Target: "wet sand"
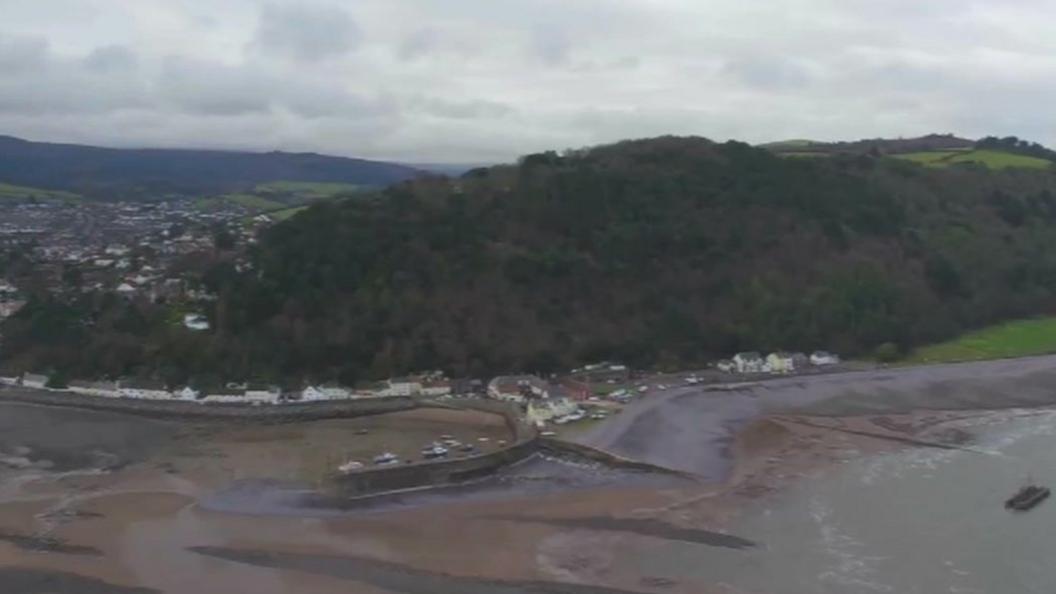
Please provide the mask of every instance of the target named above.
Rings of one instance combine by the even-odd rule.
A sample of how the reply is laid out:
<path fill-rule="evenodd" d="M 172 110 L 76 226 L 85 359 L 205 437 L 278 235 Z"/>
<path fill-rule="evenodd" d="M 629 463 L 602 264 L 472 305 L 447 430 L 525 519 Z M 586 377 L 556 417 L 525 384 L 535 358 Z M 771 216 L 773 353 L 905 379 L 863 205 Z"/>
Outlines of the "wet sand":
<path fill-rule="evenodd" d="M 910 447 L 972 447 L 969 422 L 989 409 L 1044 405 L 1056 400 L 1056 357 L 966 365 L 783 379 L 726 392 L 681 388 L 648 397 L 590 431 L 583 439 L 633 458 L 700 473 L 701 482 L 667 482 L 576 462 L 536 458 L 480 484 L 396 497 L 346 509 L 304 509 L 284 496 L 310 490 L 337 460 L 370 456 L 379 449 L 416 448 L 443 432 L 465 440 L 505 428 L 481 417 L 449 416 L 449 411 L 416 411 L 392 416 L 280 426 L 222 426 L 105 418 L 87 419 L 67 411 L 29 414 L 18 438 L 1 442 L 4 454 L 29 461 L 0 469 L 0 592 L 225 594 L 240 591 L 268 594 L 304 593 L 429 594 L 440 592 L 610 594 L 635 591 L 704 594 L 734 590 L 707 580 L 648 575 L 631 562 L 638 554 L 677 542 L 699 553 L 746 554 L 760 545 L 728 531 L 749 502 L 779 496 L 783 488 L 858 457 Z M 73 452 L 61 466 L 48 467 L 48 432 L 61 434 L 61 448 L 94 449 L 117 458 Z M 10 408 L 0 407 L 12 426 L 20 424 Z M 357 423 L 374 423 L 363 436 Z"/>

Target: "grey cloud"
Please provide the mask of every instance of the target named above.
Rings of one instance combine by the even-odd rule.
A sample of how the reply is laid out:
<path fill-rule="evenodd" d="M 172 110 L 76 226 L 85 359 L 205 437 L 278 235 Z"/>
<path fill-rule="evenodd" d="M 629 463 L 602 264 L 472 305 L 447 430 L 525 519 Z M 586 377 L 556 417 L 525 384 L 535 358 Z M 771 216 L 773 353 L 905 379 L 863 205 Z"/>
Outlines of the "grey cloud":
<path fill-rule="evenodd" d="M 402 40 L 397 50 L 397 54 L 400 59 L 407 61 L 416 59 L 431 52 L 437 47 L 439 39 L 439 35 L 436 30 L 429 28 L 420 29 L 409 35 Z"/>
<path fill-rule="evenodd" d="M 267 4 L 262 9 L 257 30 L 251 46 L 264 54 L 275 55 L 306 62 L 338 57 L 356 48 L 361 40 L 360 28 L 345 10 L 336 6 L 307 4 L 309 5 L 292 4 Z"/>
<path fill-rule="evenodd" d="M 40 68 L 48 58 L 49 46 L 48 41 L 42 38 L 21 36 L 11 37 L 0 35 L 0 73 L 14 74 L 31 71 Z"/>
<path fill-rule="evenodd" d="M 410 106 L 423 112 L 437 117 L 453 119 L 502 118 L 514 112 L 513 108 L 508 105 L 494 101 L 478 100 L 464 101 L 450 100 L 433 97 L 428 98 L 418 97 L 412 99 L 408 102 Z"/>
<path fill-rule="evenodd" d="M 105 71 L 126 70 L 135 68 L 137 64 L 137 57 L 129 48 L 118 45 L 107 45 L 94 50 L 84 58 L 84 63 L 89 69 L 101 71 Z"/>
<path fill-rule="evenodd" d="M 159 84 L 162 95 L 182 111 L 207 115 L 239 115 L 247 113 L 267 111 L 270 107 L 269 88 L 273 86 L 266 76 L 249 69 L 180 58 L 169 58 L 164 63 Z"/>
<path fill-rule="evenodd" d="M 798 87 L 808 83 L 811 79 L 810 73 L 803 66 L 780 56 L 746 55 L 727 60 L 723 68 L 723 73 L 743 85 L 754 88 L 775 90 L 785 88 Z"/>
<path fill-rule="evenodd" d="M 571 56 L 572 46 L 566 33 L 560 28 L 541 27 L 536 28 L 533 34 L 533 43 L 532 47 L 535 53 L 544 64 L 551 66 L 557 66 L 567 64 Z"/>
<path fill-rule="evenodd" d="M 670 133 L 761 141 L 785 137 L 840 138 L 950 131 L 971 135 L 1012 134 L 1056 144 L 1056 126 L 1046 107 L 1056 90 L 1056 42 L 1049 31 L 1056 6 L 1043 0 L 988 1 L 984 0 L 892 0 L 896 9 L 871 0 L 792 0 L 782 5 L 692 0 L 313 0 L 303 7 L 294 0 L 152 0 L 92 0 L 90 12 L 75 12 L 82 0 L 0 1 L 0 131 L 35 138 L 116 144 L 306 150 L 419 161 L 509 159 L 528 152 Z"/>

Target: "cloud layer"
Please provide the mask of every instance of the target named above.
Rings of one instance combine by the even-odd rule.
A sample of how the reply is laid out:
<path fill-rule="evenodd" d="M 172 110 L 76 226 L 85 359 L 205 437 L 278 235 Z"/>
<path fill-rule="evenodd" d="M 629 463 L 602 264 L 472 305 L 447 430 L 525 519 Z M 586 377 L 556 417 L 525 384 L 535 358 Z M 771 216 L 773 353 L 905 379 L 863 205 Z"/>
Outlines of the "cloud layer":
<path fill-rule="evenodd" d="M 1040 0 L 929 0 L 791 0 L 730 3 L 707 0 L 325 0 L 136 0 L 0 0 L 0 132 L 38 139 L 115 145 L 304 150 L 409 161 L 474 162 L 505 160 L 540 149 L 576 147 L 626 138 L 673 133 L 761 141 L 795 137 L 830 139 L 954 132 L 966 135 L 1012 134 L 1056 144 L 1056 118 L 1046 101 L 1056 93 L 1056 38 L 1048 34 L 1056 6 Z"/>

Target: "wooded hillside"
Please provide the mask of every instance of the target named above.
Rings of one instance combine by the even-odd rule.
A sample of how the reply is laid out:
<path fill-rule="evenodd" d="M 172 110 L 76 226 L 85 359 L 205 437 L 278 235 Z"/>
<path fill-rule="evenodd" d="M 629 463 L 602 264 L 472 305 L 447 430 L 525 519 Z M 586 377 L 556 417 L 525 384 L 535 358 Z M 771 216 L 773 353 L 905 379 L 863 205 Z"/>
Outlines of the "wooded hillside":
<path fill-rule="evenodd" d="M 164 313 L 98 299 L 70 306 L 35 302 L 7 324 L 2 355 L 15 365 L 69 367 L 73 374 L 137 372 L 175 378 L 207 376 L 264 379 L 297 377 L 357 379 L 439 367 L 457 375 L 514 370 L 544 371 L 608 357 L 637 365 L 694 365 L 741 350 L 827 349 L 854 356 L 891 342 L 903 349 L 1005 318 L 1050 311 L 1056 306 L 1056 173 L 1050 170 L 988 170 L 979 166 L 936 169 L 894 159 L 864 155 L 792 160 L 740 143 L 716 144 L 701 138 L 664 138 L 628 142 L 565 154 L 527 155 L 519 164 L 471 171 L 456 181 L 440 178 L 409 181 L 369 198 L 317 205 L 265 233 L 254 256 L 255 270 L 241 275 L 223 266 L 204 275 L 221 296 L 211 313 L 216 333 L 195 336 L 161 322 Z M 93 321 L 92 329 L 59 325 L 87 314 Z M 45 307 L 62 309 L 51 314 L 45 326 L 39 316 Z"/>

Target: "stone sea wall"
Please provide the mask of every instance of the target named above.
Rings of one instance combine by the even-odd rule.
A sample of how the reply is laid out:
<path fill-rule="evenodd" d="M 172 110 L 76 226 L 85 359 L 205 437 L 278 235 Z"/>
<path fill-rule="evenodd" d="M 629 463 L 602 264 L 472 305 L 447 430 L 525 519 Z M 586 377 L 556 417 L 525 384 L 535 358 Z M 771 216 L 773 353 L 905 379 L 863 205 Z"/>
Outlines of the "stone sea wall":
<path fill-rule="evenodd" d="M 182 419 L 223 420 L 254 422 L 281 423 L 375 415 L 403 411 L 428 406 L 427 402 L 410 397 L 394 397 L 272 405 L 222 404 L 201 404 L 196 402 L 143 400 L 88 396 L 56 391 L 40 390 L 18 387 L 0 388 L 0 402 L 11 402 L 55 406 L 165 418 Z"/>

